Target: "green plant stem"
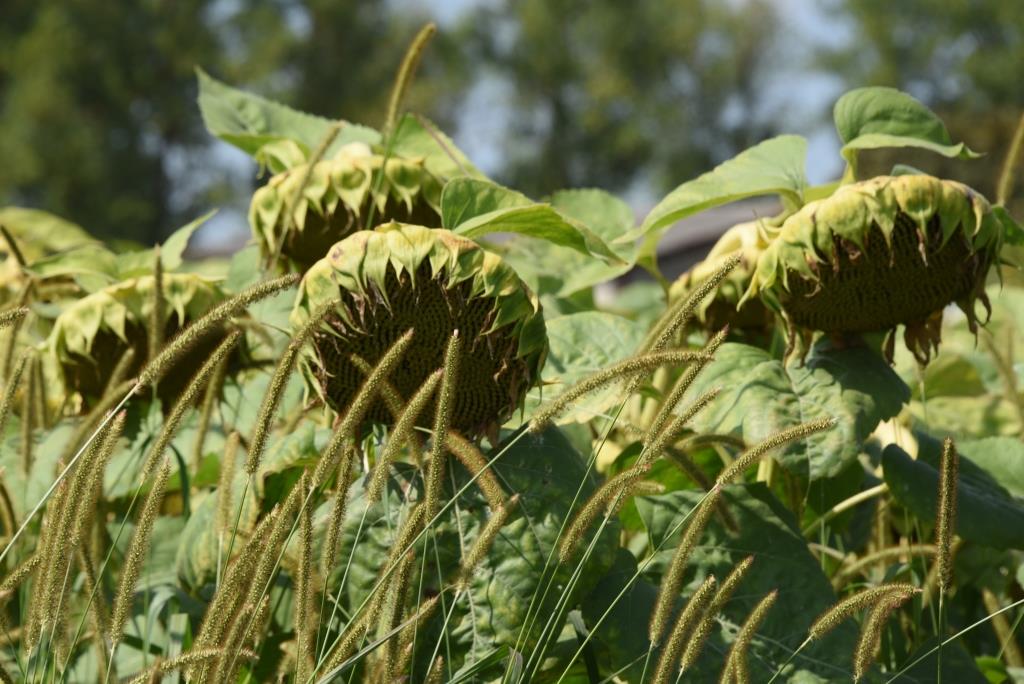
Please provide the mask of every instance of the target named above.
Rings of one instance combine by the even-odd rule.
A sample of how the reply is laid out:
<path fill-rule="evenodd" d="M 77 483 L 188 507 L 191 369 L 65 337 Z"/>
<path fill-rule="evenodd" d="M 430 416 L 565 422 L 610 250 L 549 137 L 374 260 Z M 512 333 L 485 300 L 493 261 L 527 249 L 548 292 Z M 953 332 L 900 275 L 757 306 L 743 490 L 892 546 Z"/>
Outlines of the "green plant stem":
<path fill-rule="evenodd" d="M 818 527 L 846 511 L 870 499 L 888 492 L 888 485 L 883 483 L 874 487 L 862 491 L 857 494 L 838 503 L 820 517 L 809 524 L 804 528 L 802 533 L 805 537 L 814 533 Z"/>
<path fill-rule="evenodd" d="M 1021 150 L 1024 145 L 1024 113 L 1019 120 L 998 180 L 996 198 L 997 204 L 1005 206 L 1013 190 L 1015 170 L 1020 158 Z"/>
<path fill-rule="evenodd" d="M 937 651 L 942 647 L 954 642 L 962 636 L 998 616 L 1024 604 L 1024 599 L 1021 599 L 975 622 L 949 637 L 939 642 L 939 644 L 922 654 L 906 665 L 885 682 L 885 684 L 891 684 L 896 681 L 905 673 Z"/>

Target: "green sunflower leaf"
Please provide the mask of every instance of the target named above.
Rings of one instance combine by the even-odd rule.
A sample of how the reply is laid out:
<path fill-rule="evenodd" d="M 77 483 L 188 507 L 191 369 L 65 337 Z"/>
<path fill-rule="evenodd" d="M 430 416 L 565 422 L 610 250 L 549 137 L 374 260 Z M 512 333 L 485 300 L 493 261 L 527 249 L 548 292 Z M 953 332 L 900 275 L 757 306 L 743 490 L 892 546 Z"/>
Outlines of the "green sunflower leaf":
<path fill-rule="evenodd" d="M 1024 497 L 1020 496 L 1022 483 L 1018 471 L 1022 451 L 1012 438 L 993 438 L 964 442 L 957 445 L 961 457 L 958 482 L 958 507 L 955 532 L 965 540 L 1001 549 L 1024 549 Z M 882 455 L 884 477 L 894 497 L 920 520 L 934 522 L 938 495 L 939 472 L 938 467 L 942 447 L 940 441 L 919 433 L 918 457 L 914 459 L 896 444 L 887 445 Z"/>
<path fill-rule="evenodd" d="M 816 419 L 832 417 L 838 421 L 833 429 L 817 433 L 778 452 L 776 458 L 786 468 L 807 474 L 812 479 L 835 476 L 857 457 L 863 443 L 879 423 L 896 415 L 910 396 L 910 390 L 882 358 L 868 348 L 833 349 L 819 345 L 804 362 L 785 364 L 760 348 L 736 343 L 725 343 L 717 352 L 715 358 L 698 377 L 689 392 L 695 397 L 713 388 L 721 388 L 718 397 L 693 420 L 693 427 L 698 432 L 730 433 L 740 436 L 750 446 L 780 431 Z"/>
<path fill-rule="evenodd" d="M 650 236 L 683 218 L 720 205 L 755 196 L 777 195 L 794 204 L 799 205 L 808 184 L 804 167 L 808 143 L 802 136 L 782 135 L 764 141 L 748 149 L 704 174 L 677 187 L 652 209 L 640 227 L 623 235 L 615 242 L 628 243 L 644 236 Z"/>
<path fill-rule="evenodd" d="M 539 239 L 586 254 L 599 257 L 613 263 L 623 261 L 598 234 L 582 223 L 561 212 L 550 204 L 536 203 L 522 194 L 486 180 L 470 178 L 456 178 L 446 184 L 441 197 L 442 225 L 457 234 L 474 239 L 493 233 L 515 233 Z"/>
<path fill-rule="evenodd" d="M 950 158 L 973 158 L 981 156 L 962 143 L 953 143 L 945 126 L 938 116 L 922 103 L 908 94 L 892 88 L 882 87 L 867 87 L 853 90 L 841 96 L 834 106 L 834 118 L 836 129 L 844 145 L 841 152 L 848 163 L 854 164 L 857 150 L 900 147 L 913 147 L 925 149 Z"/>
<path fill-rule="evenodd" d="M 298 111 L 276 102 L 231 87 L 215 79 L 201 69 L 196 68 L 199 90 L 198 103 L 203 120 L 210 133 L 256 158 L 265 145 L 283 140 L 290 140 L 300 145 L 307 154 L 322 142 L 336 121 Z M 327 154 L 350 142 L 378 143 L 381 135 L 371 128 L 342 121 L 342 128 Z"/>
<path fill-rule="evenodd" d="M 719 516 L 712 516 L 689 560 L 687 596 L 711 573 L 721 582 L 736 564 L 752 554 L 755 559 L 722 612 L 693 669 L 687 671 L 685 681 L 697 683 L 719 682 L 725 655 L 738 630 L 757 602 L 771 591 L 778 590 L 779 596 L 753 641 L 750 653 L 751 681 L 767 682 L 803 641 L 810 623 L 837 600 L 818 560 L 810 552 L 792 513 L 761 483 L 724 487 L 721 497 L 736 522 L 736 532 L 725 528 Z M 684 518 L 704 495 L 704 491 L 682 490 L 661 495 L 636 497 L 636 504 L 652 547 L 660 547 L 649 564 L 641 564 L 640 582 L 658 585 L 680 539 Z M 779 679 L 784 682 L 850 682 L 848 664 L 857 633 L 852 620 L 801 651 Z M 622 668 L 647 651 L 647 618 L 635 613 L 630 622 L 608 623 L 593 627 L 617 592 L 609 596 L 592 595 L 584 604 L 584 614 L 598 638 L 609 645 L 607 654 L 617 658 L 611 665 Z M 642 605 L 651 600 L 641 584 L 633 592 Z M 626 618 L 630 612 L 623 606 L 614 608 L 614 615 Z M 598 587 L 611 591 L 611 576 Z M 620 565 L 618 583 L 626 581 Z M 619 644 L 609 643 L 620 635 L 624 639 Z"/>

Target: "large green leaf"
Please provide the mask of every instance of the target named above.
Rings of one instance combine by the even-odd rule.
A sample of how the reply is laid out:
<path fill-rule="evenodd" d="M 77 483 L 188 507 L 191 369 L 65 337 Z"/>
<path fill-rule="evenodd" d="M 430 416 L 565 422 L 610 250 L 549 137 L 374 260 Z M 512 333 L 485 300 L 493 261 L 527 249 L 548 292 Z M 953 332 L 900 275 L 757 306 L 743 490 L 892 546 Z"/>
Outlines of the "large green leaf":
<path fill-rule="evenodd" d="M 444 227 L 468 238 L 478 238 L 491 233 L 515 233 L 539 239 L 617 263 L 621 260 L 596 233 L 582 223 L 563 214 L 549 204 L 535 203 L 524 195 L 486 180 L 474 178 L 455 178 L 446 184 L 441 197 L 442 222 Z"/>
<path fill-rule="evenodd" d="M 812 479 L 835 476 L 858 455 L 863 443 L 879 423 L 896 415 L 909 398 L 910 390 L 882 358 L 867 348 L 834 349 L 819 344 L 804 362 L 785 364 L 760 348 L 736 343 L 725 343 L 691 388 L 692 397 L 716 387 L 722 391 L 712 404 L 693 420 L 696 431 L 737 434 L 750 446 L 780 431 L 808 421 L 829 417 L 836 418 L 836 426 L 790 445 L 776 456 L 785 467 L 807 475 Z"/>
<path fill-rule="evenodd" d="M 749 657 L 752 681 L 766 681 L 803 641 L 810 623 L 837 600 L 829 581 L 809 551 L 792 514 L 760 483 L 725 487 L 723 498 L 737 524 L 737 531 L 729 532 L 717 516 L 713 516 L 691 557 L 683 595 L 688 596 L 709 573 L 723 580 L 735 564 L 752 554 L 755 561 L 723 611 L 694 669 L 687 672 L 686 682 L 718 682 L 725 654 L 739 627 L 757 602 L 771 591 L 778 590 L 779 596 L 754 640 Z M 644 568 L 641 579 L 656 587 L 678 543 L 683 519 L 704 494 L 693 490 L 636 498 L 636 505 L 653 548 L 661 548 Z M 783 682 L 850 682 L 850 662 L 857 633 L 852 621 L 801 651 L 783 675 Z M 614 613 L 621 622 L 611 623 L 608 617 L 596 633 L 619 668 L 625 666 L 647 652 L 647 617 L 643 611 L 621 606 Z M 588 625 L 595 625 L 614 595 L 589 597 L 583 606 Z M 651 591 L 642 584 L 631 593 L 645 609 L 651 604 Z M 638 682 L 643 659 L 639 668 L 633 668 L 627 681 Z M 618 583 L 628 579 L 620 562 Z M 613 577 L 598 586 L 610 592 Z"/>
<path fill-rule="evenodd" d="M 40 258 L 30 265 L 29 270 L 39 278 L 52 278 L 71 275 L 89 293 L 125 279 L 154 273 L 155 249 L 130 251 L 118 254 L 97 243 L 85 242 L 65 251 Z M 197 230 L 217 212 L 210 211 L 175 231 L 161 246 L 161 258 L 164 270 L 168 272 L 179 270 L 184 262 L 184 253 L 190 239 Z"/>
<path fill-rule="evenodd" d="M 597 284 L 608 281 L 632 270 L 637 251 L 635 244 L 615 245 L 614 241 L 631 229 L 635 221 L 633 212 L 628 204 L 608 193 L 595 189 L 557 191 L 550 199 L 552 207 L 564 215 L 587 226 L 613 249 L 620 263 L 609 263 L 571 249 L 518 236 L 503 244 L 503 258 L 512 265 L 523 280 L 539 294 L 566 297 Z"/>
<path fill-rule="evenodd" d="M 961 455 L 957 490 L 958 504 L 956 523 L 957 534 L 966 540 L 1001 549 L 1024 549 L 1024 498 L 1015 495 L 1004 486 L 1003 479 L 1009 477 L 1009 485 L 1019 492 L 1021 449 L 1009 446 L 1013 440 L 994 439 L 963 443 L 957 447 Z M 919 433 L 918 457 L 914 459 L 896 444 L 889 444 L 882 453 L 882 460 L 885 480 L 894 497 L 914 515 L 927 523 L 935 520 L 938 497 L 939 469 L 941 442 Z M 974 453 L 979 456 L 977 463 L 973 457 Z"/>
<path fill-rule="evenodd" d="M 407 113 L 401 119 L 390 141 L 392 154 L 406 158 L 422 158 L 428 171 L 440 178 L 445 180 L 461 176 L 484 178 L 483 174 L 477 169 L 463 152 L 456 147 L 453 141 L 430 122 L 420 115 Z"/>
<path fill-rule="evenodd" d="M 713 207 L 746 198 L 764 195 L 778 195 L 799 206 L 807 183 L 804 167 L 807 145 L 805 138 L 794 135 L 782 135 L 759 143 L 697 178 L 680 185 L 653 208 L 639 228 L 621 237 L 618 242 L 630 242 L 664 228 L 681 219 Z"/>
<path fill-rule="evenodd" d="M 644 337 L 645 327 L 624 317 L 604 312 L 590 311 L 559 316 L 546 322 L 549 352 L 542 375 L 543 386 L 531 390 L 526 399 L 523 420 L 527 419 L 540 404 L 552 401 L 567 389 L 589 376 L 633 354 Z M 620 386 L 615 384 L 596 391 L 583 398 L 562 415 L 561 421 L 587 422 L 598 416 L 602 416 L 622 399 Z"/>
<path fill-rule="evenodd" d="M 937 115 L 913 97 L 896 89 L 884 87 L 867 87 L 853 90 L 843 95 L 834 105 L 834 118 L 836 129 L 844 145 L 841 151 L 846 160 L 852 163 L 857 150 L 893 147 L 914 147 L 926 149 L 947 157 L 971 158 L 978 156 L 962 143 L 954 144 L 945 126 Z"/>
<path fill-rule="evenodd" d="M 41 210 L 12 206 L 0 208 L 0 223 L 11 233 L 26 259 L 30 261 L 46 253 L 62 251 L 86 244 L 95 243 L 96 239 L 79 226 L 57 216 Z M 0 245 L 5 241 L 0 237 Z"/>
<path fill-rule="evenodd" d="M 957 443 L 957 447 L 960 452 L 967 454 L 972 462 L 990 475 L 1014 497 L 1024 499 L 1024 443 L 1019 439 L 1008 437 L 990 437 L 976 440 L 964 440 Z"/>
<path fill-rule="evenodd" d="M 213 78 L 197 67 L 199 90 L 198 104 L 205 124 L 210 133 L 253 156 L 257 156 L 263 146 L 281 140 L 291 140 L 303 147 L 307 154 L 323 142 L 333 124 L 342 123 L 341 131 L 328 151 L 328 155 L 342 145 L 353 142 L 377 143 L 380 139 L 379 133 L 371 128 L 345 122 L 338 122 L 292 109 L 286 106 L 231 87 Z"/>

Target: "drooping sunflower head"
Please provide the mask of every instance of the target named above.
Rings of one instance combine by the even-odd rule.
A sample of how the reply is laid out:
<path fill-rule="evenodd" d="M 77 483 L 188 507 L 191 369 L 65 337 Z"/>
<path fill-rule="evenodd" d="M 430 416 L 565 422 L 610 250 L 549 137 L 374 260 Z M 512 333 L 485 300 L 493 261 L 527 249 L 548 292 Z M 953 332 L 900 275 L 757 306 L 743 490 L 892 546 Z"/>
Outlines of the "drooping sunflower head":
<path fill-rule="evenodd" d="M 907 348 L 924 364 L 940 342 L 942 310 L 954 302 L 963 310 L 973 331 L 977 326 L 975 302 L 989 306 L 984 293 L 985 278 L 998 253 L 1002 238 L 1002 227 L 984 198 L 964 184 L 923 175 L 883 176 L 841 187 L 830 197 L 810 203 L 788 218 L 761 256 L 745 299 L 757 294 L 782 311 L 792 334 L 887 332 L 886 355 L 891 361 L 896 327 L 903 324 Z"/>
<path fill-rule="evenodd" d="M 703 260 L 681 276 L 673 283 L 669 291 L 669 299 L 673 301 L 687 296 L 721 268 L 725 262 L 736 254 L 740 254 L 740 261 L 729 273 L 712 296 L 699 304 L 694 317 L 700 327 L 710 332 L 716 332 L 728 325 L 732 334 L 744 338 L 761 338 L 770 333 L 775 315 L 758 299 L 746 300 L 741 307 L 739 303 L 748 288 L 758 259 L 769 242 L 765 227 L 760 220 L 735 225 L 724 233 Z"/>
<path fill-rule="evenodd" d="M 426 169 L 422 159 L 380 156 L 363 143 L 345 145 L 333 158 L 294 166 L 274 176 L 254 194 L 248 215 L 251 229 L 265 256 L 272 259 L 283 258 L 283 265 L 303 272 L 324 256 L 332 245 L 358 230 L 393 221 L 409 222 L 434 227 L 440 226 L 439 209 L 441 182 Z"/>
<path fill-rule="evenodd" d="M 76 301 L 59 315 L 46 342 L 46 348 L 69 394 L 77 394 L 86 410 L 102 396 L 119 362 L 130 349 L 133 353 L 132 362 L 125 370 L 125 378 L 135 377 L 147 359 L 149 350 L 148 328 L 155 300 L 153 276 L 142 276 L 116 283 Z M 191 322 L 225 299 L 226 295 L 215 282 L 194 274 L 163 274 L 162 284 L 164 324 L 163 339 L 170 340 Z M 224 336 L 219 331 L 206 336 L 179 362 L 183 372 L 168 373 L 158 384 L 158 394 L 167 408 L 177 398 L 192 375 Z"/>
<path fill-rule="evenodd" d="M 344 412 L 365 378 L 366 366 L 373 366 L 400 336 L 413 329 L 413 341 L 389 380 L 401 398 L 407 401 L 432 373 L 443 366 L 446 349 L 456 330 L 463 341 L 450 425 L 465 434 L 478 435 L 492 430 L 509 418 L 538 379 L 547 351 L 546 332 L 538 299 L 500 257 L 451 232 L 392 222 L 373 231 L 360 231 L 333 246 L 328 255 L 309 269 L 300 285 L 291 323 L 299 328 L 325 303 L 337 300 L 303 357 L 302 367 L 309 386 L 335 411 Z M 393 417 L 383 401 L 377 401 L 367 415 L 367 422 L 390 423 Z M 431 425 L 434 410 L 427 408 L 420 419 Z"/>

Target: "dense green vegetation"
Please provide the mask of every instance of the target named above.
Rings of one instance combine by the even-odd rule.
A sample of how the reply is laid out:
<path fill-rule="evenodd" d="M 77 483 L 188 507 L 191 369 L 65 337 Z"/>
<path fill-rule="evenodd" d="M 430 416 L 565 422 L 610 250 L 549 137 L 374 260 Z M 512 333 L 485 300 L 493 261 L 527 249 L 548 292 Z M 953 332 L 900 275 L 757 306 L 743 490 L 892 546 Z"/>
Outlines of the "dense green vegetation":
<path fill-rule="evenodd" d="M 209 133 L 249 154 L 268 173 L 250 205 L 251 244 L 229 259 L 194 262 L 182 257 L 205 214 L 151 249 L 113 248 L 42 210 L 0 209 L 3 236 L 0 449 L 0 673 L 7 681 L 726 682 L 1011 682 L 1024 677 L 1018 626 L 1024 616 L 1024 283 L 1019 270 L 1024 233 L 1009 211 L 1024 122 L 1002 165 L 997 202 L 956 180 L 935 178 L 904 162 L 876 174 L 880 151 L 971 163 L 979 156 L 917 99 L 889 87 L 856 88 L 837 100 L 833 114 L 846 172 L 834 182 L 814 187 L 805 177 L 806 139 L 795 134 L 767 138 L 670 191 L 637 225 L 629 205 L 605 190 L 569 187 L 537 200 L 485 176 L 432 121 L 405 100 L 433 26 L 427 26 L 409 48 L 384 108 L 383 125 L 315 116 L 232 87 L 199 70 L 199 111 Z M 758 195 L 778 197 L 782 212 L 733 227 L 703 262 L 673 283 L 657 270 L 657 243 L 676 220 Z M 595 289 L 635 268 L 653 276 L 603 299 Z"/>

